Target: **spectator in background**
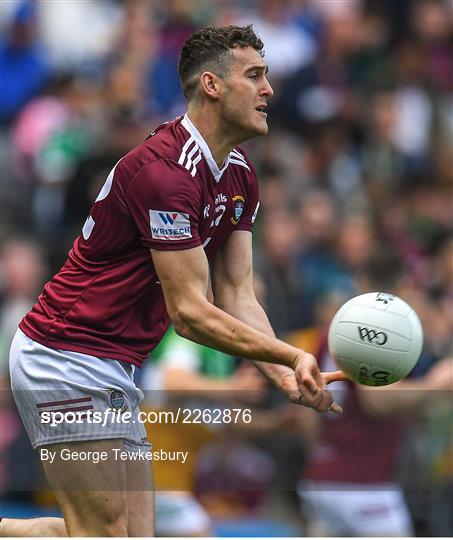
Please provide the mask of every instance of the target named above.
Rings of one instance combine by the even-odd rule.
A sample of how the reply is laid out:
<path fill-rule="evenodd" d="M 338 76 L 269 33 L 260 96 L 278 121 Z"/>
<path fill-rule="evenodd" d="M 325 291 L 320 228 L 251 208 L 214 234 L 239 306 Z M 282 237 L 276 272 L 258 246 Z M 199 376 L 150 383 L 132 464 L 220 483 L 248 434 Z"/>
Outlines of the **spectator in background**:
<path fill-rule="evenodd" d="M 391 194 L 397 193 L 401 187 L 407 168 L 406 160 L 394 145 L 393 136 L 395 128 L 397 114 L 395 93 L 389 90 L 376 93 L 371 99 L 371 104 L 368 104 L 368 109 L 365 113 L 365 118 L 368 124 L 367 128 L 368 139 L 364 146 L 364 169 L 371 196 L 379 203 L 385 203 L 384 198 Z"/>
<path fill-rule="evenodd" d="M 38 244 L 31 239 L 17 238 L 11 238 L 2 246 L 1 261 L 1 275 L 0 332 L 1 347 L 0 352 L 1 359 L 0 366 L 0 373 L 7 378 L 8 352 L 18 324 L 24 315 L 33 305 L 36 293 L 40 288 L 47 274 L 46 264 L 44 260 L 44 254 Z"/>
<path fill-rule="evenodd" d="M 317 44 L 303 26 L 295 23 L 293 10 L 295 6 L 288 2 L 283 3 L 279 0 L 262 0 L 259 6 L 259 11 L 253 15 L 253 23 L 257 32 L 267 45 L 268 50 L 266 57 L 270 72 L 276 80 L 277 88 L 280 81 L 284 81 L 297 71 L 313 61 L 317 51 Z M 243 18 L 244 23 L 250 20 L 250 13 L 244 13 Z M 285 61 L 281 62 L 283 57 Z"/>
<path fill-rule="evenodd" d="M 107 57 L 104 73 L 105 77 L 104 83 L 108 105 L 106 113 L 118 119 L 140 122 L 144 125 L 146 116 L 156 113 L 149 104 L 148 85 L 148 74 L 155 62 L 159 59 L 160 27 L 157 13 L 160 6 L 158 2 L 149 2 L 145 0 L 124 2 L 123 23 L 116 37 Z"/>
<path fill-rule="evenodd" d="M 339 265 L 343 272 L 350 276 L 349 280 L 363 271 L 372 253 L 378 249 L 378 241 L 375 228 L 368 218 L 362 215 L 349 215 L 343 219 L 339 229 L 335 245 L 336 251 L 335 255 Z M 349 286 L 345 284 L 343 290 L 348 293 L 354 293 L 352 282 Z"/>
<path fill-rule="evenodd" d="M 423 71 L 427 82 L 435 89 L 443 93 L 451 92 L 453 88 L 453 81 L 451 75 L 453 68 L 453 61 L 450 48 L 452 28 L 451 23 L 451 3 L 444 0 L 422 0 L 424 1 L 413 2 L 410 16 L 413 32 L 421 47 L 412 47 L 417 51 L 422 50 Z"/>
<path fill-rule="evenodd" d="M 153 113 L 161 116 L 180 114 L 185 111 L 185 103 L 176 68 L 180 49 L 185 40 L 195 31 L 196 27 L 193 21 L 193 3 L 177 0 L 171 0 L 166 3 L 166 8 L 163 22 L 158 30 L 158 49 L 156 57 L 150 66 L 148 84 L 148 95 Z"/>
<path fill-rule="evenodd" d="M 261 228 L 262 256 L 257 266 L 264 282 L 266 293 L 266 302 L 270 320 L 277 334 L 280 335 L 286 331 L 300 327 L 304 321 L 304 313 L 303 290 L 295 266 L 295 259 L 300 241 L 297 227 L 296 220 L 285 207 L 278 208 L 263 215 L 260 224 Z"/>
<path fill-rule="evenodd" d="M 13 164 L 16 177 L 20 179 L 26 189 L 30 191 L 31 201 L 29 212 L 30 225 L 45 242 L 52 234 L 57 242 L 61 238 L 59 228 L 63 221 L 64 201 L 67 184 L 80 161 L 95 143 L 98 131 L 102 127 L 99 116 L 102 112 L 99 88 L 90 81 L 67 75 L 55 79 L 53 87 L 48 94 L 36 97 L 20 113 L 13 128 L 12 137 L 14 143 Z"/>
<path fill-rule="evenodd" d="M 18 324 L 24 315 L 34 303 L 35 296 L 47 274 L 47 270 L 43 252 L 38 244 L 30 238 L 17 238 L 9 238 L 2 247 L 0 258 L 1 273 L 0 306 L 0 386 L 1 390 L 0 425 L 0 496 L 11 500 L 32 499 L 33 493 L 24 493 L 21 497 L 20 491 L 26 492 L 34 479 L 43 480 L 39 460 L 30 447 L 10 390 L 8 367 L 8 352 Z"/>
<path fill-rule="evenodd" d="M 304 309 L 306 315 L 303 326 L 310 326 L 314 324 L 316 311 L 320 298 L 337 292 L 348 298 L 354 294 L 353 276 L 362 269 L 376 242 L 376 231 L 368 219 L 359 215 L 351 215 L 339 220 L 335 218 L 335 210 L 329 195 L 313 192 L 302 205 L 300 214 L 306 240 L 306 244 L 297 258 L 298 281 L 304 295 Z M 335 231 L 333 227 L 334 222 L 336 226 Z"/>
<path fill-rule="evenodd" d="M 124 9 L 121 4 L 113 0 L 85 0 L 81 2 L 77 1 L 51 2 L 35 2 L 36 8 L 39 13 L 39 28 L 41 41 L 45 45 L 49 55 L 49 60 L 56 71 L 61 72 L 66 72 L 70 70 L 76 73 L 95 76 L 103 69 L 103 63 L 113 45 L 123 23 L 123 15 Z"/>
<path fill-rule="evenodd" d="M 327 191 L 313 190 L 301 202 L 298 213 L 301 234 L 302 240 L 296 263 L 297 273 L 297 279 L 303 292 L 305 317 L 299 326 L 307 327 L 313 325 L 315 319 L 316 305 L 320 298 L 334 291 L 342 291 L 346 296 L 351 290 L 350 277 L 345 272 L 335 254 L 338 229 L 341 224 L 340 214 L 336 202 L 331 194 Z"/>
<path fill-rule="evenodd" d="M 0 71 L 2 75 L 0 85 L 0 126 L 9 126 L 23 106 L 43 88 L 50 73 L 48 59 L 37 34 L 37 22 L 38 8 L 36 3 L 28 0 L 24 0 L 19 3 L 12 15 L 12 21 L 5 31 L 4 37 L 0 40 Z"/>
<path fill-rule="evenodd" d="M 453 312 L 452 308 L 453 296 L 453 235 L 449 235 L 441 245 L 432 262 L 430 270 L 431 279 L 429 284 L 430 288 L 430 296 L 435 300 L 440 302 L 446 315 Z"/>

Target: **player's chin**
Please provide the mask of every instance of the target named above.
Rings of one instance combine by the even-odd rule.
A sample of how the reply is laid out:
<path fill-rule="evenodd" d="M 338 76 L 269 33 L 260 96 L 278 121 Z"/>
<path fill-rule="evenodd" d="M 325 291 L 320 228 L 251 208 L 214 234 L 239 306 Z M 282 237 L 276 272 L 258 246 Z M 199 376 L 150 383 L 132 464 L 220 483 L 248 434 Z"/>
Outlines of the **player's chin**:
<path fill-rule="evenodd" d="M 255 119 L 251 120 L 253 121 L 243 122 L 241 126 L 242 133 L 247 134 L 247 138 L 251 138 L 266 135 L 268 132 L 268 127 L 266 119 L 261 119 L 257 121 Z"/>
<path fill-rule="evenodd" d="M 267 134 L 269 130 L 266 120 L 263 120 L 258 123 L 254 123 L 254 130 L 256 134 L 256 136 L 262 136 L 267 135 Z"/>

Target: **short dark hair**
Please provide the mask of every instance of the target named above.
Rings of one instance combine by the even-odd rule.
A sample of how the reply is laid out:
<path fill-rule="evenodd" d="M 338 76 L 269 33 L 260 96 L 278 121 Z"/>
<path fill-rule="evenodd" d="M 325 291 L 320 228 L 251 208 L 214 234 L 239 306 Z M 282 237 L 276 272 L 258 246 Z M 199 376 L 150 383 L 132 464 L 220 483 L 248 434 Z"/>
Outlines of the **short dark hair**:
<path fill-rule="evenodd" d="M 232 59 L 231 49 L 238 47 L 252 47 L 264 57 L 263 43 L 253 30 L 252 25 L 245 26 L 228 26 L 222 27 L 208 26 L 192 34 L 183 45 L 180 53 L 178 65 L 178 72 L 183 92 L 188 101 L 192 98 L 198 82 L 194 76 L 208 69 L 212 71 L 218 76 L 223 77 L 227 76 Z"/>

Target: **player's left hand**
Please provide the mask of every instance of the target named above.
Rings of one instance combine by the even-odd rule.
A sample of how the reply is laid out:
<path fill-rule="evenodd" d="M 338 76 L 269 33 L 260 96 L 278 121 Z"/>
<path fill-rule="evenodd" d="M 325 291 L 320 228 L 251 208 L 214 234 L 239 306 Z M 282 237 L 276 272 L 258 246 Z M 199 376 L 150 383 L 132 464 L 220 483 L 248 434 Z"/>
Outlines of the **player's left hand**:
<path fill-rule="evenodd" d="M 331 394 L 326 388 L 327 385 L 335 381 L 347 380 L 346 375 L 341 371 L 328 372 L 320 373 L 316 359 L 313 355 L 301 351 L 301 353 L 295 368 L 294 375 L 286 375 L 282 381 L 281 388 L 288 396 L 293 403 L 299 404 L 310 407 L 319 412 L 324 412 L 331 411 L 337 414 L 341 414 L 343 410 L 341 406 L 335 402 Z"/>

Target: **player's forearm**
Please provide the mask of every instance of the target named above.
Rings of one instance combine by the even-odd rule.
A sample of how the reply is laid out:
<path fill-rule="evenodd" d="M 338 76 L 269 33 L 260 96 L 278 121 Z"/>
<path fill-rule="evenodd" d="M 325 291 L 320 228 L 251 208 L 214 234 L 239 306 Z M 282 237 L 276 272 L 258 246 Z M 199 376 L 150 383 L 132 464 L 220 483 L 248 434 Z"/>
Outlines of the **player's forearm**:
<path fill-rule="evenodd" d="M 191 305 L 179 306 L 176 313 L 171 314 L 177 333 L 184 337 L 193 341 L 222 351 L 231 355 L 267 363 L 277 363 L 290 368 L 295 367 L 296 359 L 301 351 L 279 340 L 272 335 L 266 334 L 265 324 L 261 325 L 264 331 L 257 329 L 220 309 L 206 301 L 199 301 Z"/>
<path fill-rule="evenodd" d="M 218 306 L 223 310 L 248 325 L 268 336 L 275 337 L 275 333 L 263 308 L 255 299 L 248 302 L 240 302 L 238 301 Z M 258 361 L 253 361 L 257 368 L 276 385 L 278 386 L 282 378 L 286 375 L 294 373 L 292 369 L 279 364 L 266 363 Z"/>

